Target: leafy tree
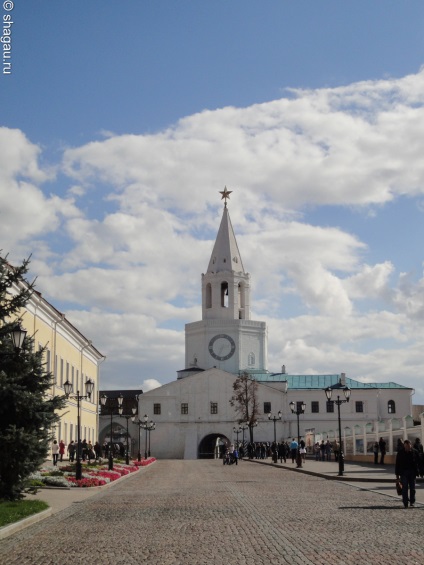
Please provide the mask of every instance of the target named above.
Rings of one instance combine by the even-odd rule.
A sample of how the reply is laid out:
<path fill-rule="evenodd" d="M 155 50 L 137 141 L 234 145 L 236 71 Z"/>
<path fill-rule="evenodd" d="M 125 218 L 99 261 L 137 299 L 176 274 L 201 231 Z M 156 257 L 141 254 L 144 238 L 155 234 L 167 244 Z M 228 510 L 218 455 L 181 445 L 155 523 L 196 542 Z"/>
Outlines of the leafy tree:
<path fill-rule="evenodd" d="M 44 350 L 34 351 L 34 339 L 26 336 L 21 350 L 16 351 L 11 340 L 10 332 L 17 323 L 21 321 L 20 316 L 33 291 L 34 283 L 27 283 L 24 278 L 28 270 L 29 258 L 16 268 L 9 265 L 6 258 L 0 257 L 0 498 L 11 500 L 21 498 L 26 477 L 40 466 L 47 456 L 51 434 L 52 426 L 59 418 L 55 411 L 64 407 L 65 398 L 57 396 L 49 398 L 48 393 L 52 383 L 52 375 L 46 371 L 43 361 Z"/>
<path fill-rule="evenodd" d="M 260 414 L 258 396 L 257 392 L 258 384 L 246 371 L 235 380 L 233 385 L 234 393 L 230 400 L 230 405 L 235 408 L 239 424 L 245 423 L 249 426 L 250 442 L 253 442 L 253 427 L 256 426 L 257 419 Z"/>

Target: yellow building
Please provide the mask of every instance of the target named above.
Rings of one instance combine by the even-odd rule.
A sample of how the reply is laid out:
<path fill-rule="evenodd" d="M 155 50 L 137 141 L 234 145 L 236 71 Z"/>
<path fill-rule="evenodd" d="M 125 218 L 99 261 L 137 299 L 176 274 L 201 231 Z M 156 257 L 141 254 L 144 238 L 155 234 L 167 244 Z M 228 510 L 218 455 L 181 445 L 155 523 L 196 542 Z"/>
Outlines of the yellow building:
<path fill-rule="evenodd" d="M 42 297 L 41 293 L 35 291 L 28 302 L 22 316 L 22 326 L 34 340 L 35 348 L 45 348 L 45 357 L 46 371 L 51 372 L 54 378 L 50 392 L 51 395 L 64 395 L 64 383 L 69 380 L 73 386 L 73 393 L 69 398 L 64 409 L 60 413 L 60 420 L 54 432 L 55 437 L 59 441 L 63 439 L 67 446 L 71 440 L 77 441 L 77 423 L 78 419 L 77 402 L 72 396 L 77 394 L 86 395 L 85 382 L 90 378 L 94 383 L 94 388 L 90 398 L 80 400 L 81 418 L 81 440 L 85 439 L 94 443 L 98 438 L 98 393 L 100 380 L 99 369 L 100 364 L 105 358 L 81 332 L 68 321 L 66 317 Z"/>

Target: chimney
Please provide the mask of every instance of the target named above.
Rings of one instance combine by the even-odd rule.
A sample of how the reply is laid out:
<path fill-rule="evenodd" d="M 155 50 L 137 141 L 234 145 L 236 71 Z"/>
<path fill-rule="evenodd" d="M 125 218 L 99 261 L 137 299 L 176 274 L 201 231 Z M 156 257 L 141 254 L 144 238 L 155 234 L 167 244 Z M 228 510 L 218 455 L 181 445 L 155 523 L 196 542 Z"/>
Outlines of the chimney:
<path fill-rule="evenodd" d="M 341 373 L 340 378 L 340 383 L 342 386 L 346 386 L 346 375 L 345 373 Z"/>
<path fill-rule="evenodd" d="M 286 374 L 286 369 L 285 365 L 282 365 L 281 372 L 282 374 Z"/>

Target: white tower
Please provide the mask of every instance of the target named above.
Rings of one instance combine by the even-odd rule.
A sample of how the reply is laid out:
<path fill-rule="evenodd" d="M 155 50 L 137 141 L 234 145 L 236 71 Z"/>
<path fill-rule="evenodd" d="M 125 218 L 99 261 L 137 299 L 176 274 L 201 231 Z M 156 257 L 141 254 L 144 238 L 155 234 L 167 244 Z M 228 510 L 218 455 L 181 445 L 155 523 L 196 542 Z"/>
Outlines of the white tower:
<path fill-rule="evenodd" d="M 267 328 L 265 322 L 251 321 L 250 316 L 250 275 L 245 272 L 231 222 L 226 201 L 231 192 L 226 189 L 221 193 L 225 203 L 221 222 L 206 274 L 202 274 L 202 320 L 185 325 L 186 351 L 186 368 L 192 371 L 196 369 L 208 369 L 214 367 L 236 374 L 243 370 L 264 372 L 267 368 Z M 179 371 L 180 378 L 187 375 L 186 371 Z"/>

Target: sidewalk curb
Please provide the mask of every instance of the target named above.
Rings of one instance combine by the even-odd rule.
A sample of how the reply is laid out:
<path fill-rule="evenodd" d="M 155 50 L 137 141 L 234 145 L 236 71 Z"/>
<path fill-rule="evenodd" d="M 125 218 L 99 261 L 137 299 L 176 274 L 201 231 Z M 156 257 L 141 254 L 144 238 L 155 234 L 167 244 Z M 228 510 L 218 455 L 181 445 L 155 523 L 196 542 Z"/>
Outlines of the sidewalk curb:
<path fill-rule="evenodd" d="M 25 528 L 53 515 L 53 508 L 48 508 L 48 509 L 32 515 L 17 522 L 4 526 L 0 528 L 0 540 L 20 531 Z"/>
<path fill-rule="evenodd" d="M 395 483 L 396 479 L 394 478 L 389 479 L 383 478 L 357 477 L 353 477 L 346 475 L 341 476 L 335 475 L 329 475 L 321 473 L 314 471 L 310 471 L 304 468 L 294 468 L 280 465 L 277 463 L 272 463 L 260 460 L 250 459 L 245 459 L 247 461 L 259 464 L 271 466 L 283 470 L 306 474 L 312 476 L 318 477 L 327 480 L 333 480 L 349 482 L 374 483 Z"/>

